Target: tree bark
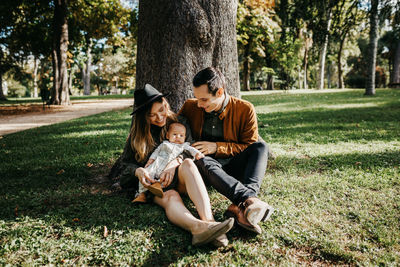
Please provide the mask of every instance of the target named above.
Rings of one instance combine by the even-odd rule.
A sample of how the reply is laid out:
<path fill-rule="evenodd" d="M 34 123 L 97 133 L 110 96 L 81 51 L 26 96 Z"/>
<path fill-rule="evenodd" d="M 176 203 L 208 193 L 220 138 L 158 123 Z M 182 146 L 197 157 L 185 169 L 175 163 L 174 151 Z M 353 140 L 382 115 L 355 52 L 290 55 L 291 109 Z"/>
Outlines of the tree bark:
<path fill-rule="evenodd" d="M 375 95 L 375 83 L 376 61 L 377 48 L 378 36 L 378 10 L 379 0 L 371 0 L 370 23 L 369 43 L 368 52 L 368 58 L 367 75 L 366 88 L 365 95 Z"/>
<path fill-rule="evenodd" d="M 55 4 L 54 10 L 54 14 L 53 53 L 52 52 L 53 60 L 53 86 L 51 95 L 52 97 L 50 101 L 51 104 L 60 105 L 70 105 L 70 100 L 68 88 L 67 54 L 68 46 L 68 22 L 67 18 L 68 12 L 68 0 L 57 0 L 53 3 Z"/>
<path fill-rule="evenodd" d="M 60 86 L 58 85 L 60 84 L 59 77 L 59 72 L 58 55 L 57 50 L 59 50 L 58 45 L 58 43 L 56 37 L 54 37 L 52 55 L 53 76 L 53 87 L 51 91 L 51 96 L 50 103 L 55 105 L 59 105 L 60 104 L 59 93 Z"/>
<path fill-rule="evenodd" d="M 326 32 L 323 43 L 320 50 L 319 63 L 319 68 L 317 84 L 317 89 L 323 89 L 324 87 L 324 76 L 325 66 L 326 54 L 328 45 L 329 37 L 329 32 L 332 19 L 332 10 L 330 9 L 326 12 L 328 12 L 327 19 L 327 25 Z"/>
<path fill-rule="evenodd" d="M 137 59 L 137 79 L 136 88 L 143 88 L 145 84 L 149 83 L 162 92 L 172 92 L 168 99 L 173 110 L 177 111 L 186 99 L 192 96 L 192 79 L 196 73 L 206 67 L 213 66 L 221 70 L 226 79 L 226 88 L 229 94 L 239 96 L 239 84 L 236 33 L 236 22 L 237 0 L 212 0 L 208 1 L 200 0 L 193 1 L 185 0 L 168 1 L 158 0 L 151 1 L 144 0 L 139 2 L 139 15 Z"/>
<path fill-rule="evenodd" d="M 306 42 L 303 61 L 304 82 L 303 80 L 304 84 L 304 89 L 308 89 L 308 84 L 307 80 L 308 72 L 307 74 L 308 70 L 308 44 L 306 40 Z"/>
<path fill-rule="evenodd" d="M 267 79 L 267 90 L 274 90 L 274 76 L 272 74 L 268 74 Z"/>
<path fill-rule="evenodd" d="M 400 82 L 400 40 L 398 41 L 397 42 L 396 49 L 394 57 L 393 65 L 392 78 L 391 83 L 394 84 L 399 84 Z M 399 85 L 396 86 L 399 87 Z"/>
<path fill-rule="evenodd" d="M 7 99 L 3 92 L 3 82 L 2 77 L 3 75 L 0 71 L 0 100 L 5 100 L 3 101 L 7 100 Z"/>
<path fill-rule="evenodd" d="M 91 52 L 92 44 L 92 40 L 91 38 L 87 38 L 87 48 L 86 55 L 87 57 L 85 67 L 83 68 L 84 72 L 83 78 L 84 90 L 84 95 L 90 95 L 90 91 L 91 79 L 90 74 L 91 76 L 91 67 L 92 57 Z"/>
<path fill-rule="evenodd" d="M 250 37 L 247 43 L 244 47 L 244 52 L 243 71 L 243 90 L 245 91 L 249 91 L 251 90 L 250 85 L 250 52 L 251 40 Z"/>
<path fill-rule="evenodd" d="M 33 86 L 34 88 L 33 97 L 38 97 L 38 89 L 37 78 L 38 66 L 40 61 L 34 56 L 34 63 L 33 80 Z"/>
<path fill-rule="evenodd" d="M 137 57 L 136 88 L 143 88 L 147 82 L 162 92 L 172 92 L 168 99 L 173 110 L 177 112 L 186 99 L 193 96 L 192 89 L 192 79 L 197 72 L 207 67 L 212 66 L 218 68 L 224 75 L 226 79 L 226 90 L 230 95 L 239 96 L 239 81 L 236 32 L 236 22 L 237 0 L 177 0 L 173 1 L 155 0 L 144 0 L 139 2 L 139 14 Z M 123 168 L 122 159 L 130 148 L 126 142 L 122 155 L 116 161 L 108 177 L 113 178 L 119 175 Z"/>
<path fill-rule="evenodd" d="M 339 88 L 344 89 L 343 73 L 342 66 L 342 54 L 344 43 L 346 38 L 346 34 L 340 41 L 340 44 L 338 54 L 338 86 Z"/>

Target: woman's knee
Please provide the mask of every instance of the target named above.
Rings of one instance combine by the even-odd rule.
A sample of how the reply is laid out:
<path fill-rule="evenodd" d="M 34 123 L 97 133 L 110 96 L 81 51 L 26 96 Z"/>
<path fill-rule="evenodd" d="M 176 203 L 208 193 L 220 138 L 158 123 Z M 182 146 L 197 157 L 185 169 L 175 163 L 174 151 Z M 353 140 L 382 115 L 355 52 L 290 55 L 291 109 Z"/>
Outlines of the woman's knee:
<path fill-rule="evenodd" d="M 196 166 L 193 161 L 192 159 L 186 158 L 188 159 L 184 159 L 181 165 L 181 168 L 185 170 L 191 169 L 192 168 L 196 168 Z"/>
<path fill-rule="evenodd" d="M 178 192 L 174 190 L 169 190 L 165 192 L 164 191 L 163 199 L 167 202 L 173 201 L 177 201 L 181 200 L 181 198 Z"/>

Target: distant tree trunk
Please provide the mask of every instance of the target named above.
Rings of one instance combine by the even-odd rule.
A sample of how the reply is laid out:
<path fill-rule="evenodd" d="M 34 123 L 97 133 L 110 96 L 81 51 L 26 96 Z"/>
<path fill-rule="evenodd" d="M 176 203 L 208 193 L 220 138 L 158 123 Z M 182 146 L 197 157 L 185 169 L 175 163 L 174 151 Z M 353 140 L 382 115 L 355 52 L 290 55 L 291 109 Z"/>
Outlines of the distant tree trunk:
<path fill-rule="evenodd" d="M 70 100 L 68 86 L 67 56 L 68 44 L 68 25 L 67 16 L 68 0 L 57 0 L 53 3 L 55 4 L 54 10 L 54 14 L 53 53 L 52 52 L 53 60 L 53 87 L 51 95 L 52 97 L 50 101 L 51 104 L 60 105 L 70 105 Z"/>
<path fill-rule="evenodd" d="M 0 71 L 0 100 L 5 100 L 3 101 L 7 100 L 7 99 L 3 92 L 3 82 L 2 77 L 3 75 Z"/>
<path fill-rule="evenodd" d="M 243 71 L 243 90 L 245 91 L 249 91 L 251 90 L 250 85 L 250 53 L 251 39 L 249 38 L 248 42 L 244 47 L 244 52 Z"/>
<path fill-rule="evenodd" d="M 92 56 L 91 54 L 92 40 L 91 38 L 87 38 L 87 49 L 86 54 L 87 58 L 86 63 L 83 69 L 83 73 L 84 73 L 83 77 L 84 91 L 84 95 L 90 95 L 90 88 L 91 80 L 90 81 Z"/>
<path fill-rule="evenodd" d="M 332 87 L 332 83 L 331 79 L 332 81 L 331 76 L 332 78 L 331 71 L 332 71 L 331 68 L 331 64 L 328 64 L 327 69 L 327 87 L 330 88 Z"/>
<path fill-rule="evenodd" d="M 209 66 L 213 66 L 221 70 L 226 79 L 226 89 L 230 95 L 239 96 L 239 83 L 236 32 L 236 22 L 237 0 L 211 0 L 207 1 L 193 0 L 178 0 L 172 1 L 154 0 L 152 1 L 139 1 L 139 15 L 137 57 L 136 88 L 143 88 L 145 84 L 149 83 L 162 92 L 172 92 L 168 99 L 173 110 L 177 111 L 186 99 L 192 96 L 192 79 L 197 72 Z M 118 176 L 123 169 L 122 158 L 130 148 L 126 144 L 122 155 L 114 165 L 109 175 L 110 179 Z"/>
<path fill-rule="evenodd" d="M 397 42 L 396 49 L 394 57 L 393 65 L 392 78 L 391 83 L 394 84 L 399 84 L 400 82 L 400 40 L 398 41 Z"/>
<path fill-rule="evenodd" d="M 212 0 L 208 1 L 192 0 L 179 0 L 171 1 L 155 0 L 153 1 L 139 1 L 139 15 L 137 59 L 137 79 L 136 88 L 143 88 L 145 83 L 149 83 L 162 92 L 170 91 L 169 101 L 173 110 L 177 111 L 186 99 L 192 96 L 192 80 L 195 74 L 202 69 L 209 66 L 217 67 L 226 76 L 226 88 L 231 95 L 239 96 L 239 84 L 236 33 L 236 22 L 237 0 Z"/>
<path fill-rule="evenodd" d="M 57 43 L 56 38 L 53 42 L 52 58 L 53 74 L 53 87 L 51 91 L 51 96 L 50 103 L 55 105 L 59 105 L 60 104 L 59 93 L 60 87 L 59 72 L 58 55 L 57 50 L 60 48 L 57 48 Z"/>
<path fill-rule="evenodd" d="M 342 89 L 344 89 L 343 73 L 342 66 L 342 53 L 344 44 L 346 37 L 346 33 L 345 36 L 340 40 L 340 44 L 338 54 L 338 87 Z"/>
<path fill-rule="evenodd" d="M 326 12 L 328 12 L 327 19 L 327 24 L 325 37 L 320 50 L 319 61 L 319 68 L 317 84 L 317 89 L 323 89 L 324 87 L 324 76 L 325 66 L 326 54 L 328 45 L 329 37 L 329 32 L 332 19 L 332 10 L 330 9 Z"/>
<path fill-rule="evenodd" d="M 304 54 L 303 63 L 303 70 L 304 76 L 303 81 L 304 85 L 304 89 L 308 89 L 308 84 L 307 80 L 308 72 L 308 47 L 307 42 L 306 42 Z"/>
<path fill-rule="evenodd" d="M 378 36 L 378 10 L 379 0 L 371 0 L 370 23 L 369 43 L 368 52 L 368 58 L 367 75 L 366 88 L 365 95 L 375 95 L 375 83 L 376 61 L 377 48 Z"/>
<path fill-rule="evenodd" d="M 267 90 L 274 90 L 274 76 L 272 74 L 268 74 L 267 79 Z"/>
<path fill-rule="evenodd" d="M 34 56 L 34 65 L 33 80 L 33 84 L 34 90 L 33 97 L 38 97 L 38 89 L 37 78 L 38 66 L 40 61 Z"/>

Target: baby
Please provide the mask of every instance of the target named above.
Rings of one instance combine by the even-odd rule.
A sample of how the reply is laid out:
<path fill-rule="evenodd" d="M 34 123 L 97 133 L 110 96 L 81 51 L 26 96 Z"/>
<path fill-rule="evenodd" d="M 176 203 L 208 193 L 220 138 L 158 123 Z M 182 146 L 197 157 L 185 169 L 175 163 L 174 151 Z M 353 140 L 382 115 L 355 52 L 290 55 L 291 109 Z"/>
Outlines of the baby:
<path fill-rule="evenodd" d="M 155 150 L 151 155 L 144 168 L 148 171 L 150 177 L 155 180 L 159 180 L 159 176 L 164 170 L 168 163 L 177 158 L 183 151 L 187 151 L 197 160 L 204 157 L 204 156 L 200 151 L 195 148 L 190 146 L 189 142 L 185 142 L 186 132 L 186 127 L 180 123 L 176 122 L 169 125 L 168 131 L 166 135 L 167 140 L 164 140 Z M 148 189 L 152 193 L 162 198 L 163 192 L 160 182 L 154 183 L 146 189 L 140 182 L 139 185 L 139 194 L 147 190 Z"/>

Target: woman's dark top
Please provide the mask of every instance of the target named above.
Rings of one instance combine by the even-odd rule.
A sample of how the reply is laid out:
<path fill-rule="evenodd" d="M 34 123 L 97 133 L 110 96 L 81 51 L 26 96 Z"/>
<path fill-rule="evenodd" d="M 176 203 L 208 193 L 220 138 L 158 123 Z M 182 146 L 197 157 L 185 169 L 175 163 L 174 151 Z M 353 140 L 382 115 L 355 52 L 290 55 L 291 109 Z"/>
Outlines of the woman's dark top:
<path fill-rule="evenodd" d="M 147 158 L 142 162 L 138 162 L 135 158 L 136 151 L 134 151 L 131 145 L 131 138 L 129 134 L 127 145 L 130 146 L 126 153 L 122 155 L 122 171 L 120 177 L 120 184 L 123 189 L 136 192 L 138 188 L 139 181 L 135 174 L 136 169 L 140 167 L 144 167 L 149 158 L 151 154 L 154 150 L 163 140 L 160 139 L 160 136 L 162 128 L 154 125 L 151 125 L 150 131 L 153 139 L 155 143 L 154 149 L 149 153 Z M 186 137 L 185 141 L 188 142 L 193 143 L 193 138 L 192 138 L 190 126 L 185 117 L 178 115 L 178 121 L 183 124 L 186 128 Z"/>

